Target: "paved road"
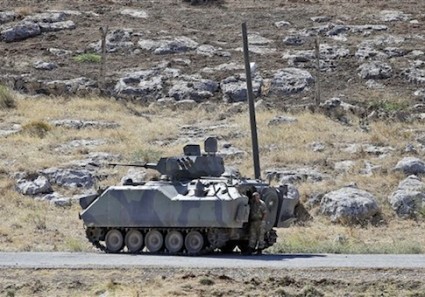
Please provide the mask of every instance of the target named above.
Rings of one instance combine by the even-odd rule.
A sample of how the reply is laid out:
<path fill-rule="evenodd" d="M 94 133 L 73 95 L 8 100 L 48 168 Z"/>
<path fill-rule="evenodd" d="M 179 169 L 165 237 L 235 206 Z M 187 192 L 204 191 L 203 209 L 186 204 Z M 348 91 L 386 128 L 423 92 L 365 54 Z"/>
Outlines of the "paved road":
<path fill-rule="evenodd" d="M 281 254 L 256 256 L 226 255 L 215 255 L 196 257 L 156 255 L 105 254 L 101 253 L 75 253 L 53 252 L 2 252 L 0 256 L 0 269 L 11 268 L 112 268 L 135 267 L 164 267 L 187 268 L 254 268 L 258 267 L 279 268 L 335 268 L 339 267 L 358 268 L 425 268 L 425 255 L 345 255 L 323 254 Z"/>

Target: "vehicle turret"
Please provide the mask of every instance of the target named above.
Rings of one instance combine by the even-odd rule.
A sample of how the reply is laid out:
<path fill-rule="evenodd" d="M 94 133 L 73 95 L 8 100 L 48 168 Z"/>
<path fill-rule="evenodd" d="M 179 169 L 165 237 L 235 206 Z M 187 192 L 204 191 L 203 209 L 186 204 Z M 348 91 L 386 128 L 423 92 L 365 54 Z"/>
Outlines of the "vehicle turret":
<path fill-rule="evenodd" d="M 129 164 L 109 163 L 113 166 L 124 166 L 141 167 L 158 171 L 161 175 L 166 176 L 171 180 L 190 180 L 205 177 L 220 177 L 225 171 L 223 158 L 217 154 L 217 139 L 214 137 L 210 137 L 205 140 L 204 145 L 205 153 L 201 153 L 200 145 L 194 144 L 189 144 L 183 147 L 183 156 L 163 157 L 156 163 L 134 164 Z"/>

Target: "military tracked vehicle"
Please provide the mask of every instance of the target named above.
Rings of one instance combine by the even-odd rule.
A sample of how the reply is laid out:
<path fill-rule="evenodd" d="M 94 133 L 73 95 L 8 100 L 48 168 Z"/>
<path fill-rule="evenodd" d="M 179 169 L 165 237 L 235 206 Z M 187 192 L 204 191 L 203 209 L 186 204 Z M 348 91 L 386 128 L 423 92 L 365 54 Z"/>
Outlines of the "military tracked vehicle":
<path fill-rule="evenodd" d="M 141 184 L 128 181 L 123 185 L 109 187 L 97 195 L 81 198 L 80 203 L 82 210 L 80 217 L 84 223 L 88 240 L 101 250 L 114 253 L 125 251 L 132 253 L 144 251 L 154 253 L 187 254 L 195 255 L 216 250 L 228 252 L 237 247 L 243 252 L 248 249 L 249 233 L 249 203 L 252 193 L 259 192 L 268 209 L 265 240 L 266 248 L 274 244 L 277 238 L 275 227 L 287 227 L 294 219 L 294 209 L 299 202 L 297 198 L 288 198 L 286 186 L 274 187 L 260 180 L 252 180 L 225 173 L 224 159 L 217 154 L 217 139 L 211 137 L 205 140 L 205 152 L 201 153 L 200 145 L 185 145 L 183 156 L 162 158 L 155 164 L 150 163 L 139 166 L 159 171 L 161 179 L 153 180 Z"/>

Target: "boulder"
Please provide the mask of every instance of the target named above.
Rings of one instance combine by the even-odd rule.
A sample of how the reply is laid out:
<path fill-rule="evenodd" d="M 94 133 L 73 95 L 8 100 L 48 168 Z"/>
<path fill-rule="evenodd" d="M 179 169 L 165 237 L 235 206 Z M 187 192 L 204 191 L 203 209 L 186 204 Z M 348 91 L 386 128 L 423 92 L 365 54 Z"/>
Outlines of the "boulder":
<path fill-rule="evenodd" d="M 381 212 L 375 198 L 371 193 L 352 187 L 345 187 L 338 190 L 327 193 L 322 198 L 320 204 L 320 212 L 325 215 L 330 217 L 331 221 L 337 223 L 350 224 L 363 223 L 372 220 L 374 216 L 378 215 Z"/>
<path fill-rule="evenodd" d="M 359 59 L 361 61 L 368 60 L 374 58 L 384 59 L 388 58 L 388 56 L 382 52 L 379 51 L 374 48 L 373 46 L 369 45 L 360 45 L 358 49 L 355 54 L 355 57 Z"/>
<path fill-rule="evenodd" d="M 18 180 L 17 183 L 16 187 L 18 192 L 24 195 L 32 195 L 32 196 L 36 195 L 49 193 L 53 192 L 51 184 L 47 178 L 46 177 L 37 175 L 32 178 L 30 177 L 23 178 Z"/>
<path fill-rule="evenodd" d="M 40 61 L 38 61 L 33 64 L 34 68 L 38 70 L 46 70 L 48 71 L 56 69 L 59 66 L 56 63 Z"/>
<path fill-rule="evenodd" d="M 379 14 L 379 16 L 378 16 L 380 20 L 386 22 L 405 21 L 409 20 L 409 15 L 408 15 L 401 11 L 393 10 L 382 10 Z"/>
<path fill-rule="evenodd" d="M 16 17 L 16 13 L 13 11 L 0 11 L 0 24 L 2 24 L 13 21 Z"/>
<path fill-rule="evenodd" d="M 411 175 L 401 182 L 400 182 L 396 191 L 391 194 L 388 198 L 388 200 L 391 205 L 393 209 L 399 217 L 404 218 L 415 218 L 419 212 L 422 213 L 425 209 L 425 183 L 422 182 L 420 178 L 414 175 Z"/>
<path fill-rule="evenodd" d="M 215 55 L 218 56 L 225 57 L 229 57 L 231 56 L 230 52 L 226 51 L 225 51 L 220 47 L 217 48 L 211 45 L 209 45 L 203 44 L 205 45 L 200 45 L 196 50 L 196 52 L 197 54 L 206 56 L 211 57 Z"/>
<path fill-rule="evenodd" d="M 144 19 L 148 18 L 148 16 L 147 12 L 143 10 L 131 9 L 124 9 L 120 11 L 120 14 L 123 15 L 129 16 L 135 18 Z"/>
<path fill-rule="evenodd" d="M 410 82 L 416 84 L 425 84 L 425 69 L 415 68 L 417 67 L 412 67 L 402 71 L 402 75 Z"/>
<path fill-rule="evenodd" d="M 161 55 L 166 54 L 170 54 L 181 53 L 189 51 L 194 50 L 198 47 L 198 43 L 190 38 L 184 36 L 180 36 L 173 39 L 171 38 L 154 40 L 148 39 L 143 39 L 138 42 L 139 47 L 145 50 L 151 51 L 155 54 Z"/>
<path fill-rule="evenodd" d="M 388 63 L 378 62 L 374 61 L 376 62 L 365 63 L 363 64 L 358 68 L 359 72 L 359 76 L 363 78 L 364 79 L 386 79 L 391 77 L 393 73 L 392 68 Z"/>
<path fill-rule="evenodd" d="M 223 100 L 229 103 L 247 101 L 247 94 L 246 75 L 240 75 L 238 76 L 234 76 L 228 77 L 220 82 L 220 87 L 223 94 Z M 257 76 L 253 77 L 252 81 L 252 85 L 253 91 L 254 96 L 259 96 L 261 92 L 261 88 L 263 81 L 262 77 L 257 75 Z"/>
<path fill-rule="evenodd" d="M 158 69 L 152 69 L 150 70 L 144 70 L 128 73 L 123 76 L 117 83 L 114 90 L 117 96 L 126 98 L 146 101 L 150 99 L 156 100 L 163 97 L 163 80 L 165 79 Z"/>
<path fill-rule="evenodd" d="M 425 172 L 425 162 L 422 160 L 418 158 L 414 157 L 405 157 L 397 163 L 394 169 L 394 170 L 403 172 L 407 175 L 412 175 L 424 174 Z"/>
<path fill-rule="evenodd" d="M 5 41 L 6 42 L 14 42 L 24 40 L 31 37 L 37 36 L 41 34 L 41 30 L 39 25 L 33 22 L 21 22 L 16 25 L 15 26 L 1 31 L 1 40 Z"/>
<path fill-rule="evenodd" d="M 47 177 L 51 183 L 56 184 L 60 186 L 71 188 L 89 188 L 93 187 L 94 183 L 94 178 L 92 174 L 89 170 L 78 168 L 57 168 L 53 167 L 48 169 L 42 170 L 40 173 Z"/>
<path fill-rule="evenodd" d="M 54 32 L 64 30 L 74 30 L 76 27 L 75 23 L 73 21 L 69 20 L 68 21 L 49 23 L 38 23 L 39 27 L 40 25 L 41 32 Z"/>
<path fill-rule="evenodd" d="M 64 12 L 58 12 L 49 12 L 39 13 L 32 15 L 30 15 L 24 18 L 23 21 L 27 21 L 37 23 L 53 23 L 65 21 L 67 16 Z"/>
<path fill-rule="evenodd" d="M 271 82 L 269 93 L 270 95 L 281 96 L 299 93 L 303 91 L 313 84 L 315 80 L 311 74 L 308 71 L 296 68 L 286 68 L 277 71 L 274 76 Z"/>
<path fill-rule="evenodd" d="M 178 101 L 181 100 L 188 99 L 193 100 L 197 102 L 201 102 L 213 96 L 218 90 L 218 83 L 212 80 L 201 79 L 194 77 L 185 77 L 185 80 L 180 80 L 174 81 L 172 86 L 168 93 L 169 97 L 171 97 Z"/>
<path fill-rule="evenodd" d="M 305 43 L 305 39 L 299 35 L 289 35 L 283 39 L 283 43 L 286 45 L 297 46 L 301 45 Z"/>

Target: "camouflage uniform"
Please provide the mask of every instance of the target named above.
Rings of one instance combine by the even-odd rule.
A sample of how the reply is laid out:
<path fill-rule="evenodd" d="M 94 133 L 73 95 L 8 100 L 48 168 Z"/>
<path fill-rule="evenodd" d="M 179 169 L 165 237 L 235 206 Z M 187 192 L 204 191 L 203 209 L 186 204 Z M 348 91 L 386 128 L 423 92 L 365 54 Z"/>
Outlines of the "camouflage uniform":
<path fill-rule="evenodd" d="M 258 248 L 262 250 L 265 246 L 264 238 L 265 232 L 265 220 L 263 220 L 267 212 L 266 204 L 261 200 L 257 201 L 254 200 L 251 205 L 249 219 L 250 223 L 249 228 L 249 246 L 252 250 L 256 250 L 257 241 L 258 243 Z"/>

